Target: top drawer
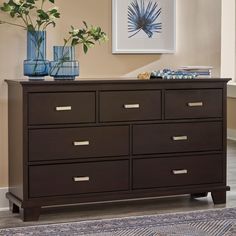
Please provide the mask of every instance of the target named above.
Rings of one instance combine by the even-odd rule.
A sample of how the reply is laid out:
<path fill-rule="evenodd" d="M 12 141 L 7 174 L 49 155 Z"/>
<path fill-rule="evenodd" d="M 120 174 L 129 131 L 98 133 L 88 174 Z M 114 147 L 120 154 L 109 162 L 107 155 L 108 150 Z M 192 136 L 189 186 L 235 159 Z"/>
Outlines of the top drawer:
<path fill-rule="evenodd" d="M 80 123 L 84 123 L 95 122 L 95 92 L 61 92 L 59 93 L 33 93 L 29 94 L 28 101 L 29 99 L 28 108 L 28 116 L 29 124 L 57 124 Z"/>
<path fill-rule="evenodd" d="M 222 89 L 194 89 L 192 90 L 166 90 L 165 95 L 165 119 L 177 119 L 198 118 L 213 118 L 222 117 Z"/>
<path fill-rule="evenodd" d="M 145 91 L 112 91 L 100 92 L 100 111 L 99 115 L 101 123 L 102 122 L 127 121 L 150 120 L 161 119 L 161 92 L 158 90 L 147 90 Z"/>

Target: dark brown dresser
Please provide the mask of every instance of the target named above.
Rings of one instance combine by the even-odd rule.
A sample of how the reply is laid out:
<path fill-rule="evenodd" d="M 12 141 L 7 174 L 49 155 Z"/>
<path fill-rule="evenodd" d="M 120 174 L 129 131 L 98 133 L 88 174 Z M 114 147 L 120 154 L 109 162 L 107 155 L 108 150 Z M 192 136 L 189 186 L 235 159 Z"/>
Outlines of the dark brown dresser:
<path fill-rule="evenodd" d="M 24 221 L 37 220 L 40 214 L 41 207 L 45 206 L 139 198 L 143 198 L 183 194 L 189 194 L 193 197 L 204 197 L 210 191 L 215 204 L 221 204 L 226 202 L 226 192 L 229 188 L 226 183 L 226 86 L 228 79 L 161 80 L 151 80 L 145 81 L 133 79 L 93 80 L 81 80 L 71 81 L 19 81 L 7 80 L 9 91 L 9 191 L 7 195 L 13 213 L 21 212 Z"/>

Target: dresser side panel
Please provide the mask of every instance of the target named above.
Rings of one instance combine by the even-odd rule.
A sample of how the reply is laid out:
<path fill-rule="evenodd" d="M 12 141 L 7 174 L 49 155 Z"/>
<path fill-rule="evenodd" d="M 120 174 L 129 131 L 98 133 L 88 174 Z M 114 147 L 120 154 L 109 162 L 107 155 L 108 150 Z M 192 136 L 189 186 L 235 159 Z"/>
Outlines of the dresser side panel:
<path fill-rule="evenodd" d="M 8 84 L 8 120 L 9 118 L 8 127 L 9 153 L 9 192 L 18 198 L 22 200 L 23 198 L 23 170 L 24 172 L 23 163 L 23 103 L 22 88 L 20 84 Z"/>

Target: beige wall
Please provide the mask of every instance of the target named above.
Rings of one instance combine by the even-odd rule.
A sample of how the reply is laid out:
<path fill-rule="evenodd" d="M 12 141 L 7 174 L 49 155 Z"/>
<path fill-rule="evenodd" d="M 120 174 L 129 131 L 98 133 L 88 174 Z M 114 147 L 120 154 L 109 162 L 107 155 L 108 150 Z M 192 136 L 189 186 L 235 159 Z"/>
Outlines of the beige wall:
<path fill-rule="evenodd" d="M 140 71 L 159 69 L 164 67 L 177 68 L 182 65 L 214 65 L 214 75 L 219 77 L 220 65 L 220 28 L 221 0 L 176 0 L 177 4 L 177 50 L 176 54 L 164 55 L 111 55 L 111 40 L 106 44 L 95 48 L 85 56 L 81 53 L 81 49 L 78 50 L 78 56 L 80 63 L 82 77 L 121 76 L 125 75 L 134 76 Z M 7 105 L 7 88 L 3 79 L 9 79 L 22 78 L 22 62 L 25 58 L 25 39 L 25 32 L 5 25 L 0 25 L 0 132 L 1 136 L 0 141 L 0 187 L 7 186 Z M 60 19 L 56 28 L 48 30 L 47 34 L 48 38 L 48 56 L 51 60 L 51 49 L 54 44 L 59 45 L 70 25 L 81 25 L 81 21 L 85 20 L 95 25 L 100 25 L 108 34 L 111 39 L 111 4 L 112 0 L 101 0 L 97 1 L 91 0 L 56 0 L 62 14 L 62 19 Z M 4 14 L 0 12 L 0 19 L 4 19 Z M 0 4 L 4 1 L 0 0 Z"/>

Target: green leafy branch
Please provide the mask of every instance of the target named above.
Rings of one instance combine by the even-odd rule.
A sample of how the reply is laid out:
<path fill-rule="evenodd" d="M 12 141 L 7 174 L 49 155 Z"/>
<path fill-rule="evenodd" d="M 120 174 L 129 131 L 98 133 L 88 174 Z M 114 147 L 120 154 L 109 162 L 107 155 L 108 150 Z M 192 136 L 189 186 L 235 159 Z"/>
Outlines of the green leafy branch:
<path fill-rule="evenodd" d="M 71 26 L 71 30 L 69 32 L 69 37 L 64 39 L 64 47 L 69 44 L 72 46 L 77 46 L 75 45 L 82 44 L 83 46 L 83 50 L 85 54 L 88 52 L 89 48 L 95 47 L 94 46 L 96 42 L 101 43 L 108 41 L 108 38 L 105 32 L 102 31 L 101 27 L 96 27 L 91 25 L 90 28 L 85 21 L 83 21 L 84 27 L 80 29 L 76 29 L 75 27 Z"/>
<path fill-rule="evenodd" d="M 4 2 L 2 6 L 0 6 L 0 8 L 3 12 L 7 13 L 13 18 L 18 18 L 21 20 L 22 24 L 14 23 L 6 21 L 0 20 L 0 24 L 7 24 L 23 28 L 29 30 L 29 31 L 44 30 L 50 25 L 56 26 L 55 20 L 60 17 L 60 13 L 58 12 L 58 8 L 56 7 L 55 6 L 46 10 L 44 9 L 44 5 L 47 1 L 53 4 L 55 3 L 55 0 L 9 0 L 8 2 Z M 37 17 L 33 19 L 31 15 L 35 15 L 35 13 Z"/>

